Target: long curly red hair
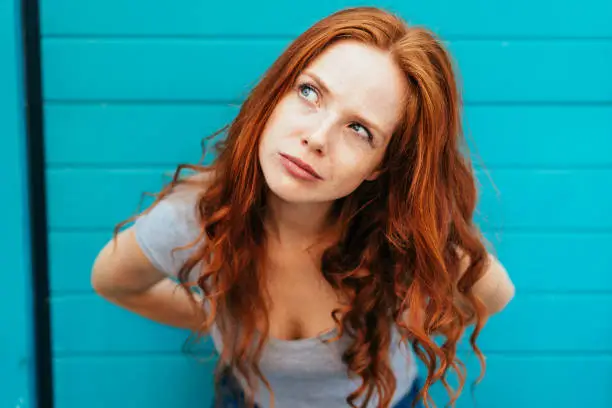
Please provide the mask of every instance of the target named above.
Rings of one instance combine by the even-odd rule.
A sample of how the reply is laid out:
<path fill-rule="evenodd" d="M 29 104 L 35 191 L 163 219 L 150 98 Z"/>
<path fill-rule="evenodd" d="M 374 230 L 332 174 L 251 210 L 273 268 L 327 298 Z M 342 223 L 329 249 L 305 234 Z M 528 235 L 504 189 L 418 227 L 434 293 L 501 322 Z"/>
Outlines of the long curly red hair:
<path fill-rule="evenodd" d="M 486 320 L 485 308 L 473 293 L 472 286 L 483 274 L 487 257 L 483 239 L 473 221 L 477 197 L 476 182 L 469 159 L 465 155 L 460 117 L 461 102 L 451 58 L 437 37 L 425 28 L 409 26 L 396 14 L 376 8 L 362 7 L 341 10 L 317 22 L 288 46 L 248 95 L 235 119 L 223 130 L 227 134 L 216 146 L 216 158 L 211 165 L 180 165 L 171 183 L 158 194 L 157 203 L 179 184 L 203 182 L 179 176 L 184 168 L 211 174 L 198 197 L 197 212 L 201 225 L 200 246 L 179 272 L 179 277 L 187 289 L 189 274 L 196 265 L 203 265 L 197 282 L 207 306 L 202 332 L 207 332 L 214 322 L 219 326 L 225 346 L 219 360 L 239 371 L 255 389 L 257 377 L 273 392 L 258 367 L 258 361 L 268 337 L 264 255 L 267 246 L 262 215 L 266 205 L 266 185 L 258 161 L 257 148 L 263 129 L 280 99 L 291 89 L 300 72 L 329 45 L 346 39 L 355 40 L 388 52 L 405 74 L 409 89 L 402 118 L 386 151 L 382 174 L 376 182 L 364 183 L 349 195 L 336 201 L 333 208 L 340 238 L 322 254 L 322 273 L 330 285 L 350 300 L 348 308 L 333 312 L 339 331 L 351 334 L 353 342 L 343 355 L 349 371 L 363 378 L 363 384 L 347 397 L 347 402 L 354 407 L 358 399 L 368 400 L 377 392 L 379 408 L 388 407 L 397 384 L 389 362 L 392 325 L 396 326 L 428 370 L 421 396 L 429 407 L 431 385 L 439 380 L 445 385 L 453 403 L 459 395 L 466 378 L 465 367 L 457 356 L 457 345 L 470 320 L 476 323 L 470 341 L 484 368 L 484 361 L 475 341 Z M 459 379 L 459 387 L 455 392 L 445 379 L 452 370 Z M 440 345 L 432 339 L 438 335 L 443 340 Z M 460 254 L 467 254 L 467 264 Z"/>

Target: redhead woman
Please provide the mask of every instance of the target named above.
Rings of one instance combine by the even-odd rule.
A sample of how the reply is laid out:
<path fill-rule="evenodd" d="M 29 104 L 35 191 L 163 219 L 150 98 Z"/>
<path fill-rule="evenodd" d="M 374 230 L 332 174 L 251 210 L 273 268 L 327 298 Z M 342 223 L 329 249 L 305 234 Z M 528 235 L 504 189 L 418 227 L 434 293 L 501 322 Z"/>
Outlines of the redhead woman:
<path fill-rule="evenodd" d="M 470 326 L 475 326 L 470 345 L 485 363 L 475 341 L 490 316 L 502 310 L 514 296 L 514 287 L 503 266 L 488 250 L 473 218 L 477 196 L 475 177 L 465 150 L 461 124 L 461 102 L 451 58 L 439 40 L 427 29 L 408 26 L 401 18 L 385 10 L 366 7 L 341 10 L 317 22 L 288 46 L 248 95 L 217 149 L 216 159 L 209 165 L 180 165 L 172 182 L 157 195 L 156 201 L 102 249 L 93 267 L 92 284 L 98 294 L 119 306 L 152 320 L 211 336 L 219 353 L 214 407 L 310 408 L 431 406 L 430 387 L 455 370 L 462 386 L 466 375 L 457 354 L 457 344 Z M 417 358 L 424 362 L 425 372 L 417 370 Z M 458 396 L 449 388 L 451 401 Z"/>

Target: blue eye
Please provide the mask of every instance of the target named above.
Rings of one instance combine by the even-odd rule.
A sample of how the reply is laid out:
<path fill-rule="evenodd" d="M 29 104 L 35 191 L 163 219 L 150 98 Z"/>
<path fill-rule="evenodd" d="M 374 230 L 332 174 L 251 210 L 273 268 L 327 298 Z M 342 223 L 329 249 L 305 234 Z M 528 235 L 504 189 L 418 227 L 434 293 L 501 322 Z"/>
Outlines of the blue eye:
<path fill-rule="evenodd" d="M 364 137 L 367 141 L 371 142 L 373 138 L 370 132 L 365 127 L 358 123 L 351 123 L 353 124 L 349 125 L 352 129 L 356 131 L 360 136 Z M 360 127 L 361 133 L 359 130 Z"/>
<path fill-rule="evenodd" d="M 313 86 L 306 84 L 302 84 L 299 86 L 299 90 L 300 96 L 312 103 L 316 103 L 318 99 L 318 94 L 316 90 Z"/>

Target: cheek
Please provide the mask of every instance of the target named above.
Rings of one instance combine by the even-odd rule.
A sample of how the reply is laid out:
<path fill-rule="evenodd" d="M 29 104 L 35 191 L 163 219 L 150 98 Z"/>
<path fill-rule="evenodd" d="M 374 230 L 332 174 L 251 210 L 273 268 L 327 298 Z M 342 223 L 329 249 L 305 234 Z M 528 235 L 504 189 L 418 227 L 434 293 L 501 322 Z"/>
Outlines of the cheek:
<path fill-rule="evenodd" d="M 334 199 L 347 196 L 354 192 L 366 179 L 371 173 L 367 167 L 355 165 L 347 165 L 345 164 L 341 166 L 335 166 L 334 177 L 332 182 L 327 185 L 326 191 L 333 196 Z"/>
<path fill-rule="evenodd" d="M 358 187 L 366 178 L 370 176 L 375 169 L 378 162 L 377 158 L 371 155 L 357 154 L 349 154 L 345 151 L 341 156 L 337 158 L 334 164 L 334 176 L 333 189 L 343 190 L 343 194 L 348 193 Z"/>
<path fill-rule="evenodd" d="M 262 135 L 262 142 L 267 146 L 276 143 L 287 136 L 291 133 L 291 121 L 287 120 L 288 116 L 287 112 L 279 106 L 269 119 Z"/>
<path fill-rule="evenodd" d="M 335 158 L 334 166 L 337 170 L 339 176 L 341 173 L 343 178 L 365 178 L 373 171 L 380 159 L 380 154 L 376 153 L 369 147 L 349 145 L 345 144 L 342 148 L 338 149 Z"/>
<path fill-rule="evenodd" d="M 264 153 L 269 152 L 278 142 L 280 136 L 284 133 L 283 128 L 282 119 L 281 121 L 282 115 L 281 117 L 276 111 L 270 118 L 264 128 L 260 141 L 260 149 Z"/>

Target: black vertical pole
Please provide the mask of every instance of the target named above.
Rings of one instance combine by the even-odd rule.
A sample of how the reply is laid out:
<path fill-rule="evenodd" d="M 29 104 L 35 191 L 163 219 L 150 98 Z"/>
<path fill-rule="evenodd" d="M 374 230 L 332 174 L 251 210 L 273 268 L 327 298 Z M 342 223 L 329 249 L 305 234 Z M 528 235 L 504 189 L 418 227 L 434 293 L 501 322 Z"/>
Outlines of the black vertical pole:
<path fill-rule="evenodd" d="M 29 197 L 30 230 L 32 278 L 34 353 L 35 362 L 36 396 L 38 408 L 54 408 L 50 310 L 48 252 L 47 213 L 45 179 L 45 160 L 43 114 L 41 47 L 39 8 L 39 0 L 22 0 L 22 24 L 24 55 L 25 104 Z"/>

